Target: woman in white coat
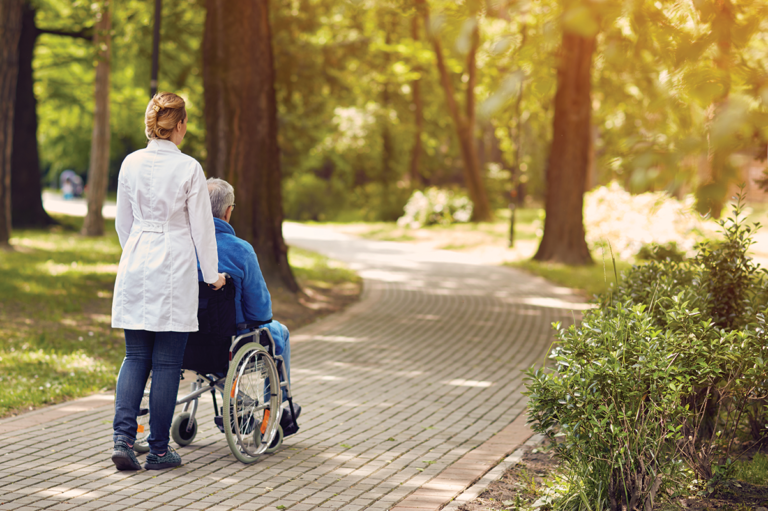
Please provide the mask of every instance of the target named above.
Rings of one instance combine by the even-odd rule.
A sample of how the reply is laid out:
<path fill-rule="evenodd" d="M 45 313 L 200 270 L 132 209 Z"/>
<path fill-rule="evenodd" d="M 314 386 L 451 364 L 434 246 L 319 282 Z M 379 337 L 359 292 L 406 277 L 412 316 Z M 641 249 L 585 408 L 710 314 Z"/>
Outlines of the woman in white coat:
<path fill-rule="evenodd" d="M 112 460 L 120 471 L 142 469 L 132 449 L 136 437 L 139 408 L 150 369 L 153 373 L 150 395 L 150 435 L 148 441 L 150 449 L 144 469 L 161 469 L 181 465 L 181 458 L 168 445 L 170 428 L 179 385 L 180 369 L 189 332 L 197 331 L 198 288 L 197 267 L 198 258 L 204 280 L 218 290 L 224 283 L 224 278 L 217 270 L 218 262 L 215 231 L 204 173 L 198 162 L 178 149 L 186 133 L 187 119 L 184 100 L 173 93 L 158 93 L 150 101 L 145 114 L 146 134 L 149 140 L 148 146 L 127 156 L 122 165 L 118 180 L 116 229 L 123 249 L 114 290 L 112 310 L 112 327 L 125 329 L 126 353 L 117 381 Z"/>

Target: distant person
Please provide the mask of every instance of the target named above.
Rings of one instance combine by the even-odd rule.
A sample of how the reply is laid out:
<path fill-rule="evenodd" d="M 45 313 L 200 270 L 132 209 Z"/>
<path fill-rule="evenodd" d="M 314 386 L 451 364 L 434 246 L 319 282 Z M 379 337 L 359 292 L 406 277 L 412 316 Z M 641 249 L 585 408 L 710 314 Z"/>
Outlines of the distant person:
<path fill-rule="evenodd" d="M 65 200 L 69 200 L 73 199 L 74 195 L 74 186 L 71 180 L 67 178 L 64 182 L 62 188 L 63 197 Z"/>
<path fill-rule="evenodd" d="M 228 274 L 232 277 L 236 290 L 235 298 L 237 323 L 272 321 L 266 325 L 274 339 L 276 355 L 282 355 L 290 383 L 290 350 L 289 333 L 287 327 L 272 319 L 271 297 L 268 290 L 253 247 L 247 242 L 237 237 L 234 229 L 229 223 L 235 207 L 234 189 L 229 183 L 221 179 L 211 178 L 207 181 L 216 234 L 218 254 L 218 270 Z M 293 425 L 289 415 L 286 411 L 280 420 L 286 435 L 291 434 Z M 296 419 L 300 413 L 301 407 L 294 402 L 293 408 Z M 282 401 L 287 401 L 287 392 L 283 389 Z"/>
<path fill-rule="evenodd" d="M 71 169 L 68 169 L 61 172 L 59 176 L 59 186 L 63 194 L 64 192 L 65 184 L 69 188 L 71 187 L 72 196 L 75 198 L 81 197 L 83 193 L 83 181 L 81 177 Z"/>
<path fill-rule="evenodd" d="M 112 460 L 119 470 L 140 470 L 141 466 L 132 449 L 137 431 L 137 416 L 150 370 L 153 376 L 151 384 L 149 452 L 144 469 L 163 469 L 181 465 L 181 457 L 167 444 L 177 396 L 182 362 L 188 334 L 198 330 L 197 314 L 198 298 L 197 257 L 205 281 L 218 290 L 225 282 L 225 277 L 217 272 L 218 260 L 214 226 L 203 170 L 198 162 L 178 149 L 187 131 L 187 117 L 184 100 L 174 93 L 158 93 L 150 100 L 145 115 L 146 134 L 149 141 L 147 148 L 136 151 L 124 159 L 118 178 L 116 229 L 123 249 L 114 290 L 112 309 L 112 328 L 125 328 L 126 354 L 117 379 Z"/>

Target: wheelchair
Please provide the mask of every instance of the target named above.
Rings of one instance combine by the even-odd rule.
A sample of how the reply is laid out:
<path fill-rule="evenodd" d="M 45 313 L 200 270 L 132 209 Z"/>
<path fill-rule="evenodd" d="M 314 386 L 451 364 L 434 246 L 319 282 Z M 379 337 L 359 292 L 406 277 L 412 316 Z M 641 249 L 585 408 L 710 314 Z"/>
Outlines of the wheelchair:
<path fill-rule="evenodd" d="M 199 331 L 189 335 L 182 367 L 181 380 L 188 370 L 195 375 L 189 394 L 177 400 L 177 405 L 184 405 L 182 412 L 173 419 L 170 436 L 180 447 L 191 444 L 198 432 L 197 415 L 199 397 L 207 392 L 211 392 L 215 413 L 214 422 L 223 432 L 234 456 L 243 463 L 254 463 L 262 454 L 273 452 L 279 448 L 285 436 L 296 433 L 299 428 L 283 356 L 275 354 L 275 343 L 265 323 L 236 323 L 235 306 L 235 288 L 231 277 L 227 276 L 227 283 L 216 292 L 203 282 L 200 283 L 198 317 Z M 151 383 L 150 373 L 137 419 L 138 430 L 134 448 L 137 452 L 149 452 L 149 398 Z M 283 417 L 282 398 L 286 394 L 288 416 Z M 221 396 L 222 406 L 218 406 L 217 393 Z"/>

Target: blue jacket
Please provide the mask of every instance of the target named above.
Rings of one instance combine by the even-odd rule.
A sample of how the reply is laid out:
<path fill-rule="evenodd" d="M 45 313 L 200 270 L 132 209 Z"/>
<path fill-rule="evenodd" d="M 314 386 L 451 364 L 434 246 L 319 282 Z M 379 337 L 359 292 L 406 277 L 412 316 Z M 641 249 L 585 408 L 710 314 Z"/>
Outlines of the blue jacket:
<path fill-rule="evenodd" d="M 238 324 L 247 321 L 255 321 L 262 322 L 270 320 L 272 316 L 271 297 L 260 269 L 257 257 L 253 248 L 249 243 L 237 237 L 233 227 L 222 219 L 214 218 L 215 230 L 218 254 L 218 271 L 222 273 L 228 273 L 233 279 L 236 289 L 236 316 Z M 268 327 L 275 341 L 277 354 L 282 354 L 287 338 L 287 332 L 278 322 L 272 322 Z M 202 279 L 199 271 L 198 278 Z"/>

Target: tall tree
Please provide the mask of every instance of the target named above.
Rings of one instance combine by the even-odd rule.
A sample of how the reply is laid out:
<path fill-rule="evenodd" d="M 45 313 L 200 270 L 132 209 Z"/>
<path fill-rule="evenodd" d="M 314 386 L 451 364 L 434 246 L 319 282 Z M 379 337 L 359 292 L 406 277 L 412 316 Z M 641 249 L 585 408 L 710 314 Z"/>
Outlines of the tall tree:
<path fill-rule="evenodd" d="M 453 121 L 459 141 L 463 164 L 464 177 L 468 192 L 474 206 L 472 217 L 472 221 L 491 221 L 493 216 L 482 175 L 477 149 L 475 131 L 476 126 L 475 89 L 477 77 L 476 56 L 480 41 L 479 24 L 476 13 L 465 21 L 469 43 L 466 53 L 466 67 L 467 81 L 465 95 L 465 108 L 463 113 L 456 99 L 453 85 L 448 67 L 446 63 L 439 34 L 431 29 L 429 7 L 426 0 L 416 0 L 416 4 L 423 15 L 435 56 L 441 84 L 445 94 L 449 112 Z"/>
<path fill-rule="evenodd" d="M 414 115 L 414 122 L 415 130 L 413 144 L 411 151 L 408 180 L 413 188 L 419 187 L 421 181 L 420 166 L 423 149 L 422 139 L 423 127 L 424 123 L 423 102 L 421 91 L 422 73 L 423 71 L 420 66 L 414 70 L 420 75 L 411 82 L 412 100 Z M 420 42 L 419 17 L 416 13 L 411 19 L 411 37 L 414 42 Z"/>
<path fill-rule="evenodd" d="M 35 24 L 36 9 L 28 2 L 24 3 L 22 18 L 22 29 L 19 44 L 19 64 L 15 107 L 13 145 L 11 164 L 12 223 L 14 228 L 43 227 L 56 223 L 43 208 L 42 199 L 42 191 L 37 134 L 38 125 L 37 112 L 37 103 L 34 91 L 33 58 L 35 45 L 38 35 L 46 32 L 39 29 Z"/>
<path fill-rule="evenodd" d="M 253 245 L 266 279 L 270 285 L 294 292 L 300 290 L 287 261 L 287 248 L 282 235 L 283 214 L 281 188 L 281 171 L 277 138 L 278 132 L 272 43 L 269 19 L 269 2 L 265 0 L 206 0 L 207 13 L 203 42 L 203 75 L 208 158 L 207 169 L 209 174 L 225 179 L 234 186 L 239 206 L 232 218 L 232 223 L 238 234 Z"/>
<path fill-rule="evenodd" d="M 94 35 L 94 42 L 97 52 L 97 60 L 94 93 L 95 100 L 94 123 L 92 137 L 87 199 L 88 210 L 83 224 L 82 233 L 87 236 L 100 236 L 104 234 L 104 221 L 102 212 L 108 184 L 110 137 L 110 111 L 109 107 L 111 31 L 111 8 L 109 0 L 104 0 L 97 11 Z"/>
<path fill-rule="evenodd" d="M 10 248 L 11 222 L 11 160 L 13 141 L 13 130 L 16 88 L 18 71 L 18 45 L 21 33 L 22 17 L 22 0 L 3 0 L 0 4 L 0 248 Z"/>
<path fill-rule="evenodd" d="M 543 237 L 534 260 L 555 262 L 573 265 L 584 265 L 593 263 L 586 241 L 583 219 L 583 195 L 585 190 L 589 161 L 591 118 L 591 83 L 592 61 L 596 43 L 596 27 L 591 35 L 575 32 L 568 25 L 564 25 L 559 57 L 557 87 L 554 104 L 553 136 L 546 173 L 545 218 Z"/>
<path fill-rule="evenodd" d="M 390 185 L 394 183 L 397 177 L 394 171 L 395 145 L 392 122 L 390 118 L 390 113 L 393 107 L 392 103 L 393 95 L 391 79 L 388 73 L 383 73 L 381 79 L 381 90 L 380 94 L 381 118 L 380 122 L 381 126 L 382 147 L 381 156 L 381 170 L 379 176 L 382 188 L 383 202 L 383 210 L 389 210 L 392 196 L 390 192 Z M 379 15 L 384 29 L 384 50 L 383 60 L 384 68 L 389 70 L 392 58 L 393 35 L 397 30 L 397 26 L 400 19 L 399 15 L 386 5 L 382 5 Z M 399 208 L 394 208 L 396 212 L 395 217 L 399 216 Z"/>

